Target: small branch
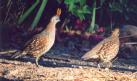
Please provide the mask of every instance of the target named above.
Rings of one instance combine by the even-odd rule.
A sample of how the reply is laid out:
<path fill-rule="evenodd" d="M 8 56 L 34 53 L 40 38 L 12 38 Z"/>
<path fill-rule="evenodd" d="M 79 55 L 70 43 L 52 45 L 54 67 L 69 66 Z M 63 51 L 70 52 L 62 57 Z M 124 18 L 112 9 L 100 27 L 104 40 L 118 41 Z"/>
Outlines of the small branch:
<path fill-rule="evenodd" d="M 3 54 L 9 54 L 14 53 L 18 50 L 3 50 L 5 51 L 0 51 L 0 55 Z"/>
<path fill-rule="evenodd" d="M 128 44 L 132 45 L 137 44 L 137 42 L 128 42 L 123 44 L 130 45 Z"/>
<path fill-rule="evenodd" d="M 62 25 L 61 24 L 61 29 L 62 31 L 65 26 L 70 20 L 66 18 L 65 19 Z"/>
<path fill-rule="evenodd" d="M 71 66 L 73 65 L 80 66 L 88 66 L 97 67 L 97 64 L 93 63 L 95 62 L 90 62 L 84 61 L 77 59 L 71 59 L 57 56 L 48 56 L 50 55 L 47 56 L 42 60 L 45 61 L 56 63 L 59 64 L 57 63 L 62 64 L 72 65 Z"/>
<path fill-rule="evenodd" d="M 133 34 L 135 35 L 130 35 L 122 37 L 118 37 L 121 38 L 126 38 L 130 37 L 137 36 L 137 34 Z"/>

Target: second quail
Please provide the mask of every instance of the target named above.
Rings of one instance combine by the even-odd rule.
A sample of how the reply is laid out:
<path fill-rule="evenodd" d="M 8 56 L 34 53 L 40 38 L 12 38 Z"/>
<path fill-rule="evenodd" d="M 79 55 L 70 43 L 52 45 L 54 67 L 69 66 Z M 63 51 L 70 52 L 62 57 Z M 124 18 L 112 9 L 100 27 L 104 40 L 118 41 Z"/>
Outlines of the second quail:
<path fill-rule="evenodd" d="M 92 49 L 82 56 L 83 61 L 84 60 L 97 59 L 103 63 L 106 64 L 104 63 L 108 64 L 107 63 L 111 64 L 112 59 L 114 59 L 118 53 L 119 49 L 120 42 L 119 41 L 119 28 L 116 28 L 112 33 L 112 35 L 110 37 L 106 38 L 99 43 L 94 47 L 92 48 L 94 49 Z"/>

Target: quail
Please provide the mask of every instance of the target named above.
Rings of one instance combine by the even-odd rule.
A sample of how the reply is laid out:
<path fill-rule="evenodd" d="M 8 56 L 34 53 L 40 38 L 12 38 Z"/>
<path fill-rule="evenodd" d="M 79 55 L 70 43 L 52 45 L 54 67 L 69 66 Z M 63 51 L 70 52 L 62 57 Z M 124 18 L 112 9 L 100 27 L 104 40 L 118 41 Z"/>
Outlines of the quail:
<path fill-rule="evenodd" d="M 120 42 L 119 41 L 119 28 L 115 28 L 110 37 L 106 38 L 99 43 L 89 51 L 81 57 L 83 60 L 87 60 L 96 59 L 100 61 L 98 62 L 101 62 L 102 64 L 106 64 L 109 66 L 104 66 L 108 68 L 111 66 L 111 62 L 116 56 L 118 54 Z M 100 68 L 100 65 L 99 66 Z"/>
<path fill-rule="evenodd" d="M 60 21 L 60 17 L 59 19 L 61 13 L 61 9 L 58 9 L 56 15 L 52 17 L 49 23 L 45 29 L 41 32 L 35 35 L 27 42 L 25 44 L 23 49 L 15 53 L 12 57 L 12 58 L 16 58 L 15 59 L 25 55 L 29 54 L 37 58 L 36 59 L 35 61 L 37 66 L 39 66 L 38 62 L 41 56 L 50 50 L 54 43 L 55 39 L 56 28 L 56 24 Z"/>

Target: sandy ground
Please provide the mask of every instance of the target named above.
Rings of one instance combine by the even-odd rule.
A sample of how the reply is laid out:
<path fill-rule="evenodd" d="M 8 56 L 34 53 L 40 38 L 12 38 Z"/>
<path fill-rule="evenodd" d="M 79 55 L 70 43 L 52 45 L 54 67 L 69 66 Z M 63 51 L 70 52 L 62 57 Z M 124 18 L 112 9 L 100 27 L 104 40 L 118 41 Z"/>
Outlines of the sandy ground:
<path fill-rule="evenodd" d="M 54 46 L 46 55 L 54 56 L 55 55 L 59 57 L 61 57 L 69 59 L 69 61 L 65 59 L 63 63 L 60 59 L 55 62 L 59 62 L 56 66 L 56 64 L 54 66 L 50 65 L 53 63 L 46 61 L 55 61 L 51 59 L 50 60 L 46 60 L 43 56 L 43 60 L 40 64 L 45 66 L 36 67 L 36 66 L 34 63 L 34 58 L 29 58 L 31 57 L 20 59 L 22 60 L 18 60 L 8 59 L 12 56 L 8 56 L 8 53 L 4 53 L 0 51 L 0 81 L 137 81 L 137 63 L 136 59 L 124 59 L 119 58 L 114 61 L 113 66 L 118 68 L 118 70 L 109 70 L 101 69 L 94 67 L 81 66 L 75 67 L 72 68 L 71 65 L 65 63 L 70 63 L 72 60 L 73 59 L 79 60 L 81 56 L 86 52 L 81 50 L 84 48 L 84 49 L 87 48 L 82 46 L 83 48 L 79 49 L 77 49 L 74 47 L 73 40 L 71 43 L 70 41 L 64 44 L 69 44 L 66 46 L 59 43 Z M 62 64 L 58 64 L 61 63 L 62 62 Z M 82 43 L 84 44 L 86 43 Z"/>
<path fill-rule="evenodd" d="M 137 72 L 121 72 L 109 70 L 101 69 L 90 67 L 81 67 L 77 68 L 63 67 L 44 67 L 42 66 L 38 67 L 37 68 L 35 64 L 29 62 L 25 62 L 15 61 L 1 59 L 0 64 L 0 75 L 1 79 L 0 81 L 18 81 L 137 81 Z"/>

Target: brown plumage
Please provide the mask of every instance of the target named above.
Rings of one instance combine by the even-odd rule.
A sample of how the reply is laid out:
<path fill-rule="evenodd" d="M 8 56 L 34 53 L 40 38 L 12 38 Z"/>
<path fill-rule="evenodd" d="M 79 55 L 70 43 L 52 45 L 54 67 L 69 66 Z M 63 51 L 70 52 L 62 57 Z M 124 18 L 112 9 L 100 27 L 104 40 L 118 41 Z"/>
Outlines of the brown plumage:
<path fill-rule="evenodd" d="M 89 51 L 84 55 L 82 57 L 83 60 L 97 59 L 102 62 L 105 63 L 110 63 L 111 60 L 116 57 L 117 54 L 119 50 L 119 30 L 117 27 L 112 33 L 112 35 L 110 37 L 106 38 L 99 43 L 92 49 Z"/>
<path fill-rule="evenodd" d="M 29 54 L 34 55 L 32 56 L 36 57 L 36 64 L 38 67 L 38 61 L 41 56 L 50 50 L 50 49 L 53 45 L 55 40 L 56 24 L 57 23 L 60 21 L 59 16 L 61 14 L 61 10 L 58 10 L 56 15 L 52 17 L 49 23 L 46 28 L 47 29 L 44 29 L 41 33 L 37 34 L 30 39 L 24 46 L 24 49 L 20 51 L 16 52 L 16 54 L 11 57 L 14 58 L 19 58 L 21 56 Z"/>

